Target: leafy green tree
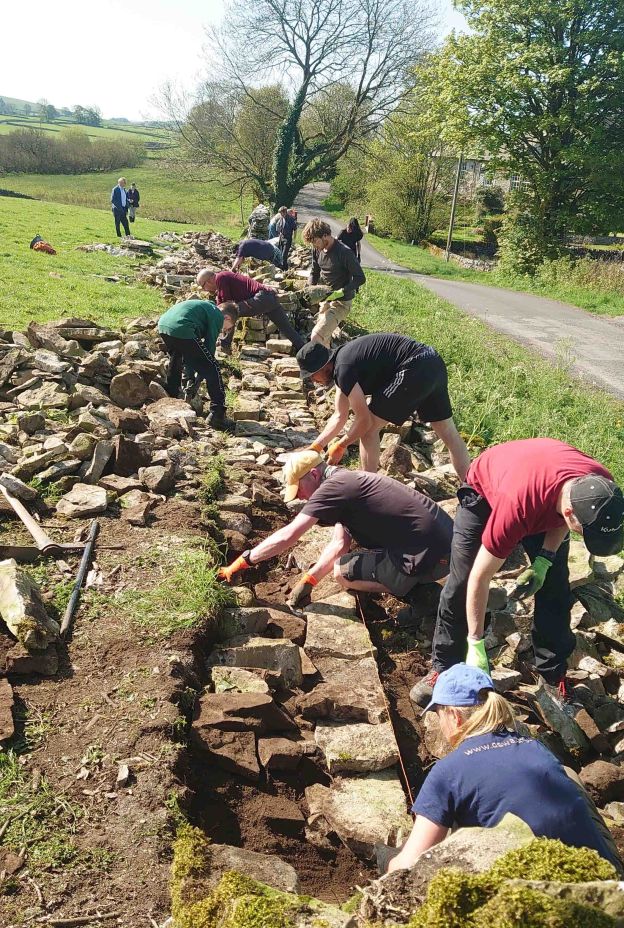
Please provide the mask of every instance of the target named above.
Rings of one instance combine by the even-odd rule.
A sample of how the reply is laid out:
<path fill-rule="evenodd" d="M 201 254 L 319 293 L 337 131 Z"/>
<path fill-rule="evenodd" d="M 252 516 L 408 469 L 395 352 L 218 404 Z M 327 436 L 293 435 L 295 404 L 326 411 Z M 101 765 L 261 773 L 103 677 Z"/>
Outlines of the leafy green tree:
<path fill-rule="evenodd" d="M 204 87 L 211 91 L 210 105 L 215 110 L 214 87 L 221 85 L 225 96 L 233 89 L 255 100 L 272 122 L 277 112 L 258 97 L 257 89 L 278 83 L 286 89 L 288 107 L 278 127 L 273 146 L 270 190 L 266 194 L 275 206 L 292 202 L 300 189 L 310 181 L 330 177 L 353 142 L 371 134 L 404 96 L 409 82 L 409 68 L 430 45 L 433 16 L 425 0 L 229 0 L 222 25 L 209 31 L 211 75 Z M 221 157 L 210 165 L 227 170 L 227 161 Z M 182 122 L 180 115 L 167 108 L 170 115 Z"/>
<path fill-rule="evenodd" d="M 23 106 L 22 110 L 24 115 L 26 116 L 30 116 L 32 112 L 32 107 L 30 103 L 26 102 Z"/>
<path fill-rule="evenodd" d="M 430 85 L 431 105 L 448 113 L 447 134 L 459 148 L 470 144 L 488 152 L 493 171 L 521 177 L 526 185 L 510 198 L 510 212 L 502 238 L 523 269 L 530 271 L 543 259 L 558 253 L 567 231 L 589 232 L 621 227 L 624 216 L 624 186 L 620 180 L 624 138 L 624 4 L 618 0 L 463 0 L 457 6 L 466 17 L 471 32 L 449 37 L 439 57 L 437 73 Z"/>

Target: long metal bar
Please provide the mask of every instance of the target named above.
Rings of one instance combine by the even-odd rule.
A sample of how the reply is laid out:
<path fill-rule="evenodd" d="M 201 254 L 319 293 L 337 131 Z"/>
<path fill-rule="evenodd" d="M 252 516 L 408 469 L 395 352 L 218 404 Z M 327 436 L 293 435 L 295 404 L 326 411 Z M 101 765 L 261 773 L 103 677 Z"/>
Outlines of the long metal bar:
<path fill-rule="evenodd" d="M 91 562 L 92 555 L 95 542 L 99 529 L 99 524 L 97 520 L 92 520 L 88 537 L 86 541 L 75 583 L 61 623 L 61 636 L 65 637 L 71 626 L 72 620 L 77 607 L 83 582 Z"/>

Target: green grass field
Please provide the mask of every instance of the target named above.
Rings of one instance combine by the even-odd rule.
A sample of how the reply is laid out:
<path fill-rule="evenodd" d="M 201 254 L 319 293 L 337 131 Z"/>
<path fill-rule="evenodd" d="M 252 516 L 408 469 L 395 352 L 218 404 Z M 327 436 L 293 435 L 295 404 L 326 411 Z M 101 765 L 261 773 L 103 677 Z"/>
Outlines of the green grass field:
<path fill-rule="evenodd" d="M 200 223 L 236 237 L 243 229 L 252 206 L 251 197 L 244 196 L 241 220 L 241 204 L 235 190 L 216 181 L 187 176 L 161 158 L 150 158 L 136 168 L 100 174 L 54 175 L 42 175 L 20 174 L 0 176 L 0 187 L 45 201 L 101 209 L 109 209 L 110 193 L 119 176 L 125 175 L 129 183 L 135 182 L 141 194 L 141 201 L 136 235 L 142 235 L 140 227 L 144 218 L 173 222 Z"/>
<path fill-rule="evenodd" d="M 0 226 L 3 230 L 0 243 L 0 329 L 23 328 L 32 320 L 43 321 L 72 316 L 86 317 L 105 324 L 118 325 L 123 319 L 144 315 L 154 315 L 164 310 L 165 304 L 160 291 L 136 282 L 134 278 L 139 259 L 116 257 L 100 252 L 88 253 L 76 250 L 76 245 L 97 242 L 117 242 L 111 212 L 34 201 L 0 198 Z M 148 239 L 167 229 L 178 231 L 187 227 L 144 220 L 140 224 L 140 235 Z M 38 232 L 57 249 L 57 256 L 50 256 L 30 250 L 29 243 Z M 103 278 L 110 275 L 129 276 L 130 282 L 110 283 Z"/>
<path fill-rule="evenodd" d="M 567 440 L 605 463 L 620 482 L 624 481 L 624 404 L 575 380 L 565 366 L 556 367 L 491 329 L 479 320 L 469 317 L 416 284 L 369 271 L 366 284 L 356 301 L 352 320 L 368 331 L 388 330 L 402 333 L 435 346 L 449 366 L 451 395 L 459 425 L 468 434 L 487 444 L 519 438 L 546 436 Z"/>
<path fill-rule="evenodd" d="M 40 121 L 39 116 L 10 115 L 12 116 L 0 115 L 0 134 L 26 128 L 51 133 L 59 133 L 68 128 L 81 128 L 93 139 L 126 136 L 146 142 L 170 142 L 170 135 L 166 130 L 130 124 L 105 122 L 100 127 L 80 126 L 70 119 L 61 116 L 51 122 Z"/>

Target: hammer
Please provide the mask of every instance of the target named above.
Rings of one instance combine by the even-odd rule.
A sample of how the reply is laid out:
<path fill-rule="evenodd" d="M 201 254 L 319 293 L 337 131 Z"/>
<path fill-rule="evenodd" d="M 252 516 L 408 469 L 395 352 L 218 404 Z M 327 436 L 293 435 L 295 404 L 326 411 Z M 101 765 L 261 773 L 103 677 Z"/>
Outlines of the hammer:
<path fill-rule="evenodd" d="M 30 514 L 20 501 L 11 495 L 4 486 L 0 485 L 0 490 L 5 498 L 32 536 L 40 552 L 46 556 L 59 557 L 66 553 L 79 552 L 84 549 L 84 544 L 60 544 L 54 541 L 50 537 L 39 524 Z"/>

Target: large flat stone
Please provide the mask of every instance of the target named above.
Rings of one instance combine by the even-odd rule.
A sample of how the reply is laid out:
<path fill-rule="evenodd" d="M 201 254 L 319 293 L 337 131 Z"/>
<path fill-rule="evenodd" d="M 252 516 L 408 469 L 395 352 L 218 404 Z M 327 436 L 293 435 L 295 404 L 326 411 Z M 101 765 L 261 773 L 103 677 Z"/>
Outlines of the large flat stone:
<path fill-rule="evenodd" d="M 397 774 L 389 769 L 361 777 L 336 779 L 329 788 L 316 783 L 304 791 L 310 812 L 308 826 L 322 832 L 324 828 L 336 834 L 344 844 L 357 854 L 368 859 L 373 858 L 375 845 L 381 843 L 395 847 L 403 843 L 411 831 L 412 822 L 407 812 L 405 795 Z"/>
<path fill-rule="evenodd" d="M 332 774 L 343 772 L 365 773 L 379 771 L 395 765 L 399 760 L 399 753 L 391 722 L 386 722 L 375 725 L 364 723 L 329 724 L 321 722 L 315 728 L 315 741 L 323 752 L 328 770 Z"/>
<path fill-rule="evenodd" d="M 69 404 L 69 395 L 60 384 L 53 382 L 47 382 L 38 387 L 26 390 L 19 394 L 17 398 L 19 405 L 27 409 L 66 409 Z"/>
<path fill-rule="evenodd" d="M 285 684 L 299 686 L 302 681 L 301 659 L 298 646 L 285 639 L 270 639 L 249 635 L 241 635 L 227 640 L 211 653 L 208 664 L 265 669 L 278 671 Z"/>
<path fill-rule="evenodd" d="M 58 639 L 60 630 L 58 623 L 48 616 L 38 587 L 26 571 L 18 566 L 14 559 L 0 560 L 0 615 L 10 631 L 25 648 L 36 651 L 43 650 L 50 644 Z"/>
<path fill-rule="evenodd" d="M 374 724 L 387 721 L 388 713 L 381 690 L 380 685 L 375 685 L 374 678 L 372 688 L 358 678 L 358 671 L 364 662 L 342 661 L 340 663 L 349 665 L 352 671 L 353 687 L 348 683 L 329 683 L 321 682 L 310 692 L 304 694 L 297 699 L 296 706 L 297 712 L 305 719 L 313 721 L 320 720 L 359 722 Z M 350 678 L 345 674 L 345 680 Z"/>
<path fill-rule="evenodd" d="M 270 695 L 257 692 L 240 693 L 236 692 L 206 693 L 199 700 L 193 725 L 195 731 L 200 732 L 208 728 L 217 728 L 223 731 L 243 731 L 252 730 L 259 734 L 274 732 L 299 732 L 296 724 L 284 710 L 276 704 Z"/>
<path fill-rule="evenodd" d="M 242 668 L 215 666 L 210 669 L 210 679 L 216 693 L 234 692 L 247 693 L 271 693 L 269 684 L 260 671 L 255 671 Z"/>
<path fill-rule="evenodd" d="M 565 704 L 555 693 L 553 688 L 542 685 L 536 692 L 534 698 L 537 709 L 548 726 L 559 735 L 566 748 L 575 757 L 586 755 L 590 749 L 590 744 L 588 739 L 574 719 L 574 708 Z"/>
<path fill-rule="evenodd" d="M 365 626 L 359 618 L 321 613 L 317 611 L 322 605 L 313 603 L 314 611 L 306 610 L 307 620 L 307 629 L 305 651 L 315 664 L 317 657 L 334 657 L 357 661 L 377 655 Z M 342 607 L 334 607 L 337 611 Z"/>
<path fill-rule="evenodd" d="M 108 492 L 102 487 L 78 483 L 73 486 L 71 490 L 60 499 L 56 507 L 57 513 L 68 518 L 82 518 L 97 515 L 105 512 L 109 502 Z"/>
<path fill-rule="evenodd" d="M 233 870 L 246 875 L 259 882 L 285 892 L 298 893 L 299 885 L 297 874 L 294 868 L 275 855 L 268 855 L 226 845 L 210 844 L 208 849 L 209 865 L 206 869 L 206 875 L 201 877 L 202 885 L 208 890 L 214 888 L 226 872 Z"/>

